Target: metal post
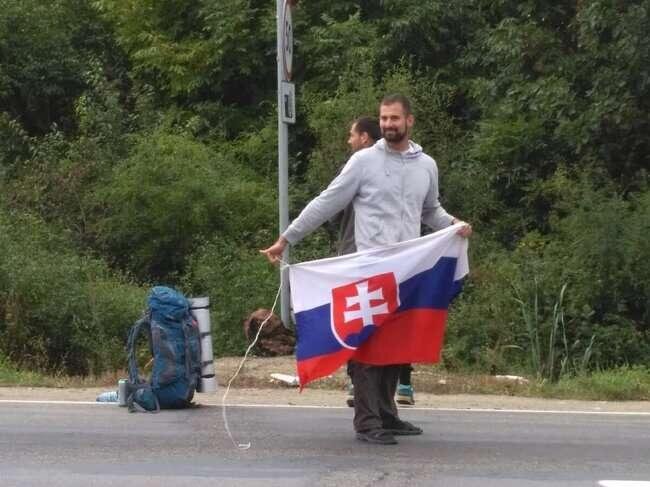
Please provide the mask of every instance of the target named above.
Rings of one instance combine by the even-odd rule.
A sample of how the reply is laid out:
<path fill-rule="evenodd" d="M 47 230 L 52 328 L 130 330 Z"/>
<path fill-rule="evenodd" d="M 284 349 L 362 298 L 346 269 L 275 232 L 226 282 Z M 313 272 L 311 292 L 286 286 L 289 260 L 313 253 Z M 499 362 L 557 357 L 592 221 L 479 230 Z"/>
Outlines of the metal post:
<path fill-rule="evenodd" d="M 283 59 L 284 13 L 285 0 L 276 0 L 277 30 L 277 90 L 278 112 L 278 186 L 279 208 L 279 229 L 281 234 L 289 225 L 288 200 L 288 124 L 282 121 L 283 103 L 281 89 L 281 84 L 285 79 Z M 286 328 L 292 327 L 290 319 L 288 269 L 283 268 L 281 278 L 282 285 L 281 294 L 281 318 Z M 289 249 L 287 246 L 282 257 L 284 262 L 289 262 Z"/>

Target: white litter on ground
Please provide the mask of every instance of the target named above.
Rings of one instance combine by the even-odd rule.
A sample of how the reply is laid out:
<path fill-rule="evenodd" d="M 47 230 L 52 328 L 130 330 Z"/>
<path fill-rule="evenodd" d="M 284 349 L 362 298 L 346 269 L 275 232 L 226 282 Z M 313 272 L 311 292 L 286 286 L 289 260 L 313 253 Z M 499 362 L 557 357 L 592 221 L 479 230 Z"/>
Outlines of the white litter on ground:
<path fill-rule="evenodd" d="M 299 387 L 299 380 L 297 376 L 287 374 L 279 373 L 270 373 L 271 378 L 277 381 L 292 387 Z"/>

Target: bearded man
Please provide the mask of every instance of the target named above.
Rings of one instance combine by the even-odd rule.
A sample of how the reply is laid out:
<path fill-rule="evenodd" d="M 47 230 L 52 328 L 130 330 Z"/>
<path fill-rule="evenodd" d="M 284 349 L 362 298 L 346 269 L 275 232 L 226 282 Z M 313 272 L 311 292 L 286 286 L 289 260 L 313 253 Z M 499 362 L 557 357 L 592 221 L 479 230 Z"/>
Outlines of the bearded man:
<path fill-rule="evenodd" d="M 420 237 L 421 221 L 435 231 L 458 222 L 456 218 L 446 212 L 439 202 L 438 171 L 435 161 L 423 152 L 420 146 L 408 139 L 414 123 L 414 117 L 409 100 L 401 94 L 385 96 L 380 104 L 379 117 L 382 139 L 370 147 L 354 152 L 341 172 L 319 196 L 312 200 L 272 246 L 262 251 L 272 263 L 278 263 L 287 244 L 296 243 L 352 203 L 354 210 L 354 234 L 356 247 L 359 252 Z M 357 439 L 376 444 L 396 444 L 395 435 L 419 435 L 423 430 L 399 418 L 394 398 L 400 370 L 400 364 L 376 366 L 352 361 L 351 368 L 354 390 L 354 427 Z M 470 224 L 465 224 L 457 231 L 462 237 L 469 237 L 472 232 Z"/>

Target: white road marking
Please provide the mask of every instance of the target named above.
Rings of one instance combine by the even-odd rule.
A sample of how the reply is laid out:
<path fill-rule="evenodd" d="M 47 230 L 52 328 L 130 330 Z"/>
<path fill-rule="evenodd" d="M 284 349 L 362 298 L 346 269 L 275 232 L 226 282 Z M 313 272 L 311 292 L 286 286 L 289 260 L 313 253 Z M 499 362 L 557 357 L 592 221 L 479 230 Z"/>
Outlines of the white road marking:
<path fill-rule="evenodd" d="M 605 487 L 650 487 L 650 481 L 632 481 L 610 480 L 602 480 L 598 482 L 598 486 Z"/>
<path fill-rule="evenodd" d="M 510 414 L 514 413 L 525 414 L 556 414 L 589 415 L 634 416 L 650 416 L 650 412 L 606 411 L 554 410 L 499 409 L 475 408 L 447 408 L 425 407 L 408 407 L 399 410 L 454 412 L 481 413 L 506 413 Z M 4 403 L 9 404 L 53 404 L 86 405 L 117 406 L 116 402 L 77 401 L 53 400 L 32 400 L 10 399 L 0 399 L 0 404 Z M 352 409 L 346 406 L 309 405 L 287 404 L 262 404 L 240 403 L 227 403 L 226 407 L 263 408 L 292 408 L 315 409 Z M 221 407 L 221 404 L 203 404 L 198 402 L 199 405 L 205 407 Z M 642 487 L 650 487 L 648 483 Z M 610 482 L 608 479 L 602 482 Z M 626 486 L 624 487 L 635 487 L 637 486 Z"/>
<path fill-rule="evenodd" d="M 76 401 L 54 400 L 6 400 L 0 399 L 0 403 L 27 404 L 60 404 L 83 405 L 93 404 L 104 405 L 111 405 L 109 404 L 117 405 L 117 403 L 113 403 L 90 401 Z"/>
<path fill-rule="evenodd" d="M 593 411 L 571 410 L 544 410 L 522 409 L 496 409 L 466 408 L 419 408 L 407 408 L 410 409 L 414 409 L 458 412 L 462 411 L 473 412 L 484 412 L 521 413 L 548 414 L 564 414 L 587 415 L 615 415 L 650 416 L 650 411 L 641 412 L 627 411 Z"/>

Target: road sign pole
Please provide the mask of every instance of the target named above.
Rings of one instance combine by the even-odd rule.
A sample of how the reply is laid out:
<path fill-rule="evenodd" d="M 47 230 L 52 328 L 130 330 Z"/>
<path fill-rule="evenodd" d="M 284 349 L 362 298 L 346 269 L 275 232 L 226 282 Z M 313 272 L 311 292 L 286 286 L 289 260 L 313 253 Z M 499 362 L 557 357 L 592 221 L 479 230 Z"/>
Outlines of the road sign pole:
<path fill-rule="evenodd" d="M 278 187 L 279 209 L 279 225 L 280 233 L 284 232 L 289 225 L 288 200 L 288 124 L 283 121 L 283 108 L 282 83 L 285 79 L 285 18 L 284 9 L 286 0 L 276 0 L 277 30 L 277 70 L 278 114 Z M 291 325 L 289 298 L 289 276 L 288 269 L 281 267 L 281 281 L 282 285 L 281 294 L 281 320 L 288 329 Z M 284 262 L 289 262 L 289 247 L 287 246 L 282 257 Z M 286 9 L 291 7 L 287 4 Z"/>

